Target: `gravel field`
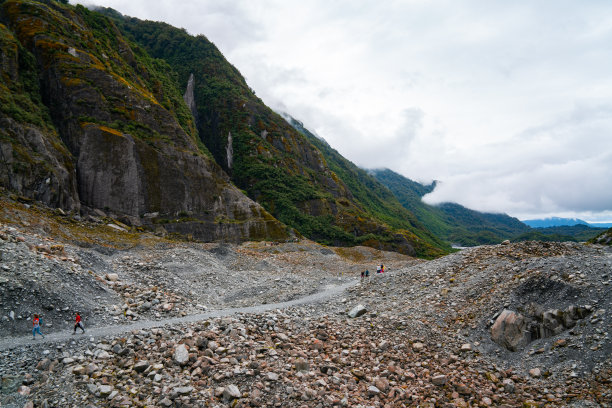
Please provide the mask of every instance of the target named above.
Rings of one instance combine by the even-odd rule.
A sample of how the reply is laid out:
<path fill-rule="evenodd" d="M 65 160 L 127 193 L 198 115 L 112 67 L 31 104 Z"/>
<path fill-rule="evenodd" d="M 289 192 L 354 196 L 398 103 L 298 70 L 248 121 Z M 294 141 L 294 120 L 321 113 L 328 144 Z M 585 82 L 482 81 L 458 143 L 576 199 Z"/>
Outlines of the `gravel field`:
<path fill-rule="evenodd" d="M 103 221 L 88 228 L 88 240 L 74 231 L 85 223 L 57 221 L 17 207 L 0 214 L 0 407 L 406 407 L 504 406 L 509 407 L 610 407 L 612 398 L 611 373 L 612 250 L 608 247 L 536 242 L 470 248 L 430 262 L 367 248 L 329 248 L 306 241 L 283 243 L 206 244 L 174 241 L 144 233 L 128 235 Z M 31 339 L 31 316 L 42 313 L 44 338 Z M 87 333 L 71 335 L 76 311 L 83 315 Z M 368 268 L 372 273 L 381 262 L 388 268 L 385 274 L 372 274 L 369 281 L 360 282 L 360 272 Z"/>

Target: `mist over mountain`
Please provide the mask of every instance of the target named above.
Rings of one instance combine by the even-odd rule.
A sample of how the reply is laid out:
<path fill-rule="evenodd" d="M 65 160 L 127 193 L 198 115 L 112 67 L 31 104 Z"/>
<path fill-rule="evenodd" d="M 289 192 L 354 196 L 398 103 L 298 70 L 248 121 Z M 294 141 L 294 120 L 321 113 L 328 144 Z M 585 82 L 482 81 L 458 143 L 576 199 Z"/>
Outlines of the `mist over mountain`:
<path fill-rule="evenodd" d="M 398 174 L 388 169 L 377 169 L 370 171 L 378 180 L 389 188 L 398 199 L 402 205 L 416 215 L 417 219 L 436 235 L 455 245 L 464 246 L 499 243 L 529 230 L 528 226 L 522 223 L 517 219 L 504 214 L 483 213 L 469 209 L 455 203 L 444 203 L 436 206 L 430 205 L 422 201 L 423 196 L 433 191 L 436 186 L 435 182 L 429 185 L 423 185 Z"/>

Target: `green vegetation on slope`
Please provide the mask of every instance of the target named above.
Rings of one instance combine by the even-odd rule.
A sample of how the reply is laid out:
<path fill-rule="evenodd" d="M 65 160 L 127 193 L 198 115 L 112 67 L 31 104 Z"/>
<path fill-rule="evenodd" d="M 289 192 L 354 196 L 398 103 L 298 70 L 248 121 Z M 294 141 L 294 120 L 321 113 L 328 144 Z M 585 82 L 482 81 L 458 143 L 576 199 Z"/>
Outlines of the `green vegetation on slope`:
<path fill-rule="evenodd" d="M 611 228 L 607 230 L 588 241 L 588 243 L 593 244 L 608 245 L 612 245 L 612 228 Z"/>
<path fill-rule="evenodd" d="M 54 130 L 48 109 L 42 102 L 41 98 L 38 73 L 35 57 L 22 46 L 5 25 L 0 23 L 0 49 L 3 55 L 2 61 L 3 65 L 0 69 L 0 112 L 20 123 L 27 123 L 43 129 Z M 17 66 L 9 66 L 11 60 L 16 60 Z"/>
<path fill-rule="evenodd" d="M 387 169 L 382 170 L 373 170 L 372 173 L 379 181 L 390 189 L 402 205 L 414 213 L 419 221 L 436 235 L 449 242 L 463 246 L 469 246 L 498 243 L 529 230 L 529 227 L 512 217 L 502 214 L 496 214 L 482 213 L 468 209 L 460 205 L 452 203 L 445 203 L 438 206 L 432 206 L 423 202 L 421 198 L 435 188 L 435 184 L 424 186 Z"/>
<path fill-rule="evenodd" d="M 168 24 L 146 21 L 125 17 L 110 9 L 100 10 L 112 18 L 123 33 L 144 48 L 155 58 L 165 60 L 177 74 L 179 83 L 186 85 L 191 75 L 195 75 L 194 95 L 199 136 L 217 161 L 230 175 L 233 182 L 280 220 L 310 238 L 326 244 L 343 245 L 361 244 L 409 252 L 414 248 L 419 256 L 431 257 L 443 254 L 443 244 L 425 230 L 399 204 L 393 209 L 369 198 L 361 190 L 369 187 L 351 181 L 346 170 L 337 165 L 332 168 L 313 143 L 290 126 L 282 117 L 271 110 L 254 94 L 236 68 L 229 64 L 215 46 L 203 36 L 193 36 Z"/>
<path fill-rule="evenodd" d="M 602 233 L 606 229 L 602 228 L 595 228 L 580 224 L 570 226 L 563 226 L 540 228 L 534 228 L 513 238 L 512 241 L 515 242 L 532 240 L 543 241 L 551 241 L 562 242 L 566 241 L 577 242 L 583 242 L 591 240 Z"/>
<path fill-rule="evenodd" d="M 412 212 L 403 207 L 390 190 L 364 170 L 358 167 L 342 156 L 325 142 L 303 127 L 302 123 L 292 118 L 288 118 L 289 122 L 298 130 L 307 137 L 309 141 L 321 151 L 329 167 L 349 188 L 354 198 L 370 216 L 383 221 L 394 228 L 411 231 L 423 242 L 450 250 L 447 245 L 428 230 L 424 226 Z"/>

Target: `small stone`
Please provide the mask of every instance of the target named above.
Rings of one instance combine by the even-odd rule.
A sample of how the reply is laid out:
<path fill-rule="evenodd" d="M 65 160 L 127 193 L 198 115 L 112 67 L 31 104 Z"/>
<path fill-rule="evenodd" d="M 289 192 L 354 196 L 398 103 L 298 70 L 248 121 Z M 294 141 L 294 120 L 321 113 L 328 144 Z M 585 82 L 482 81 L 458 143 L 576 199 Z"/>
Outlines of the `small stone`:
<path fill-rule="evenodd" d="M 418 352 L 422 351 L 424 348 L 424 344 L 420 342 L 416 342 L 412 344 L 412 349 Z"/>
<path fill-rule="evenodd" d="M 472 350 L 472 345 L 468 343 L 462 345 L 460 351 L 465 352 L 473 351 Z"/>
<path fill-rule="evenodd" d="M 532 368 L 534 369 L 530 369 L 529 372 L 530 376 L 534 378 L 538 378 L 541 377 L 541 370 L 538 368 Z"/>
<path fill-rule="evenodd" d="M 367 390 L 368 394 L 368 395 L 373 396 L 380 394 L 381 391 L 375 386 L 374 385 L 370 385 Z"/>
<path fill-rule="evenodd" d="M 189 353 L 185 345 L 184 344 L 180 344 L 175 350 L 174 355 L 174 360 L 177 364 L 184 365 L 189 361 Z"/>
<path fill-rule="evenodd" d="M 117 273 L 109 273 L 105 275 L 105 278 L 109 281 L 114 282 L 118 281 L 119 278 Z"/>
<path fill-rule="evenodd" d="M 133 370 L 139 373 L 141 373 L 145 371 L 150 365 L 146 360 L 140 360 L 133 366 Z"/>
<path fill-rule="evenodd" d="M 447 377 L 444 375 L 437 375 L 433 377 L 432 378 L 431 380 L 434 385 L 442 386 L 442 385 L 446 384 L 447 380 Z"/>
<path fill-rule="evenodd" d="M 111 393 L 113 389 L 112 386 L 108 385 L 101 385 L 98 389 L 99 392 L 101 397 L 108 397 Z"/>
<path fill-rule="evenodd" d="M 237 386 L 233 384 L 230 384 L 223 389 L 223 394 L 222 392 L 223 399 L 227 401 L 240 398 L 242 394 Z"/>

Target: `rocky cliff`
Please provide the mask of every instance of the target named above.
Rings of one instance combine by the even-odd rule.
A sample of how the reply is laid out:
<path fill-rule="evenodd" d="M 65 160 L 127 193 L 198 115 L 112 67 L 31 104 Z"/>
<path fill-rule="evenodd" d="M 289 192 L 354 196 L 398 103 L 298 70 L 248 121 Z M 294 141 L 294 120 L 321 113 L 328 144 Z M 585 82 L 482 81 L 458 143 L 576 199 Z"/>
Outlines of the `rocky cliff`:
<path fill-rule="evenodd" d="M 115 214 L 131 224 L 138 225 L 148 220 L 162 224 L 167 231 L 187 232 L 195 237 L 209 240 L 282 239 L 287 237 L 286 228 L 232 185 L 229 178 L 198 139 L 192 116 L 167 65 L 151 58 L 141 49 L 131 46 L 109 19 L 80 6 L 72 7 L 53 2 L 2 1 L 0 5 L 2 63 L 3 97 L 11 102 L 15 109 L 2 108 L 2 184 L 22 194 L 68 210 L 99 209 Z M 143 218 L 146 213 L 155 216 Z"/>
<path fill-rule="evenodd" d="M 285 239 L 297 233 L 322 243 L 343 246 L 360 244 L 425 257 L 436 257 L 450 249 L 415 220 L 390 193 L 355 175 L 354 165 L 343 158 L 339 167 L 320 147 L 257 98 L 237 69 L 227 62 L 218 49 L 203 36 L 195 37 L 168 25 L 125 17 L 111 9 L 95 11 L 54 1 L 0 0 L 2 97 L 0 141 L 0 185 L 43 203 L 70 211 L 111 215 L 130 225 L 148 224 L 163 231 L 180 233 L 207 240 Z"/>
<path fill-rule="evenodd" d="M 401 207 L 388 191 L 383 194 L 393 202 L 388 207 L 380 195 L 372 200 L 362 200 L 364 190 L 370 190 L 369 195 L 374 196 L 378 194 L 371 186 L 343 172 L 339 172 L 316 144 L 262 102 L 248 85 L 238 70 L 228 62 L 214 45 L 203 36 L 194 37 L 181 30 L 162 23 L 140 20 L 123 16 L 112 9 L 99 10 L 109 16 L 126 36 L 146 49 L 148 53 L 167 62 L 177 72 L 180 83 L 190 84 L 185 95 L 197 119 L 195 123 L 201 139 L 216 160 L 230 176 L 234 183 L 281 221 L 297 230 L 305 236 L 325 244 L 342 245 L 362 244 L 409 254 L 430 257 L 443 254 L 445 245 L 422 227 L 409 221 L 413 217 Z"/>

